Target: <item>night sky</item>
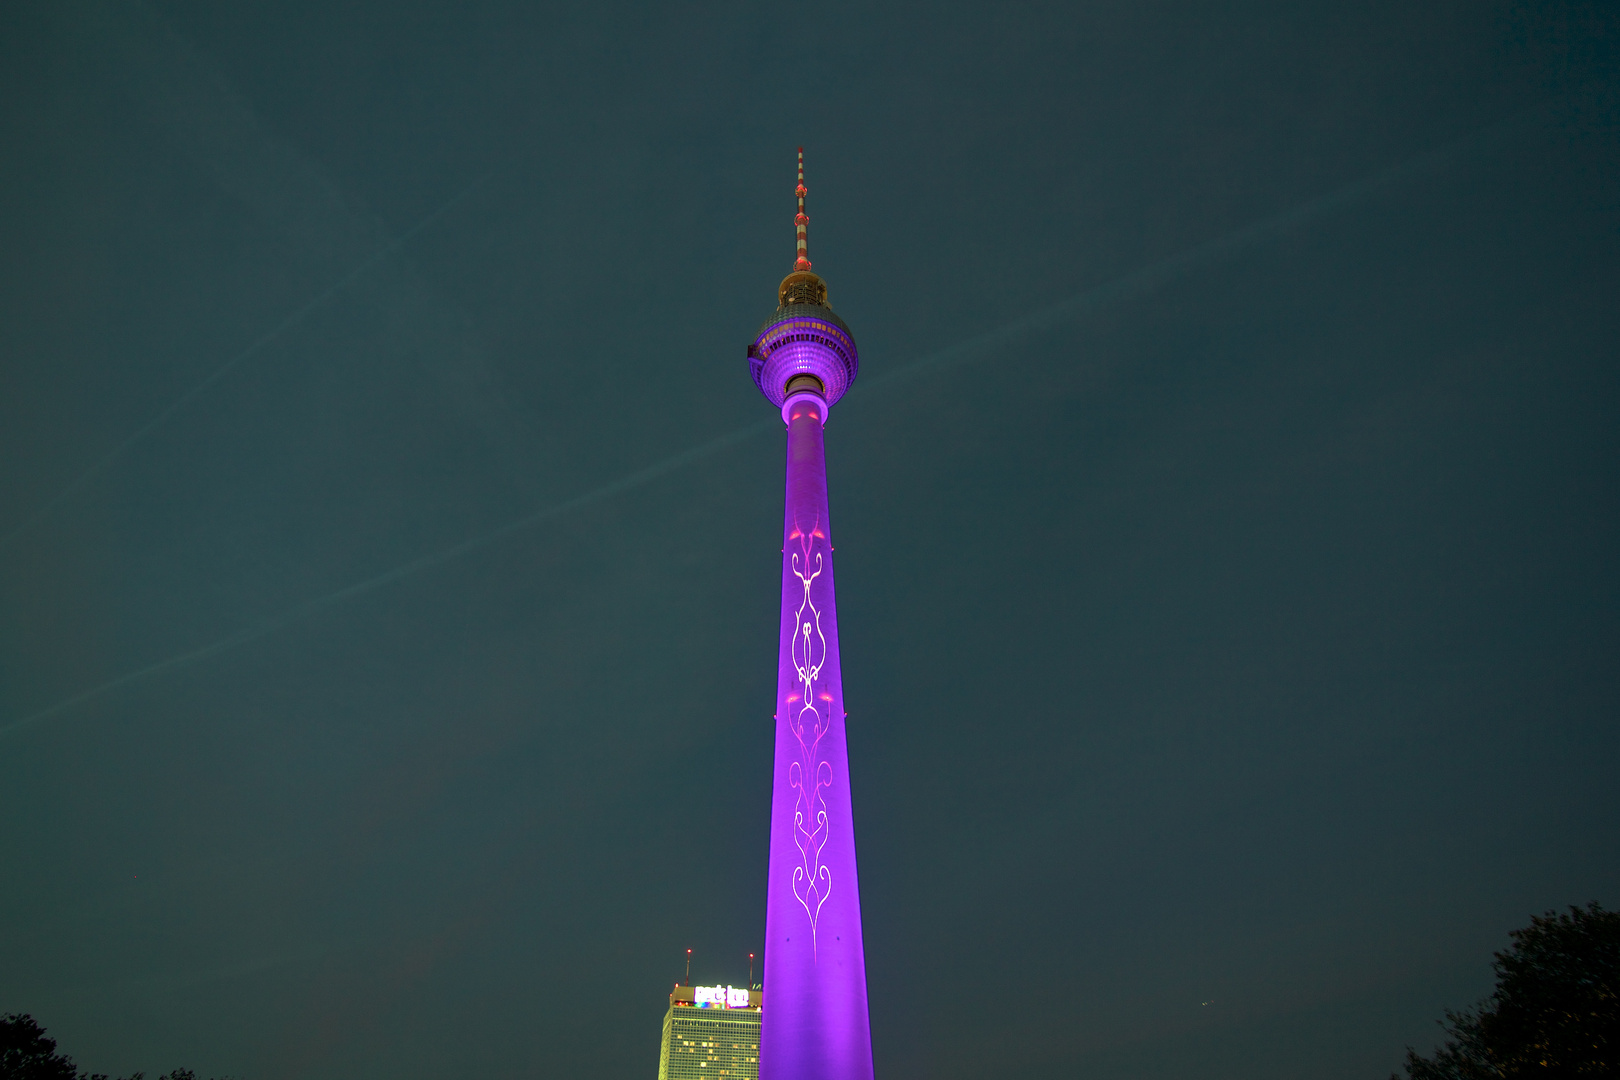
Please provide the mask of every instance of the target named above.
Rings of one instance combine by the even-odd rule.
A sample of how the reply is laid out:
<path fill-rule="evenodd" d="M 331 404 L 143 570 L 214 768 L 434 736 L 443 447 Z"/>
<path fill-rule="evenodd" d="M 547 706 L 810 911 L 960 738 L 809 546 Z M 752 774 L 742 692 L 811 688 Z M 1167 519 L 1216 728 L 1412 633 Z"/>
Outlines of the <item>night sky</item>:
<path fill-rule="evenodd" d="M 792 263 L 795 147 L 806 147 L 811 256 L 861 348 L 863 374 L 826 429 L 875 1061 L 880 1078 L 1380 1078 L 1491 987 L 1490 952 L 1543 909 L 1620 899 L 1620 20 L 1613 3 L 1449 2 L 739 5 L 35 0 L 0 6 L 0 1012 L 31 1012 L 85 1068 L 117 1074 L 185 1067 L 251 1080 L 654 1075 L 667 992 L 694 948 L 693 981 L 743 983 L 763 936 L 782 492 L 781 422 L 749 380 L 744 353 Z"/>

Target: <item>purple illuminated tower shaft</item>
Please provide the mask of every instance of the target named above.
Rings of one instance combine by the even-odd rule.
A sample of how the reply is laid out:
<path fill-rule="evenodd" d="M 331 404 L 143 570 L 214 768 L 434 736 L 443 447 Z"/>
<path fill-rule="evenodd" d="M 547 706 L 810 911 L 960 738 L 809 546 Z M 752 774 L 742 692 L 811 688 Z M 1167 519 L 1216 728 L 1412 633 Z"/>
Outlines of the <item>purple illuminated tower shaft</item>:
<path fill-rule="evenodd" d="M 762 1080 L 864 1080 L 873 1074 L 839 656 L 822 431 L 823 407 L 807 395 L 789 407 L 781 626 L 765 968 L 765 1001 L 760 1064 Z"/>
<path fill-rule="evenodd" d="M 751 372 L 764 394 L 780 408 L 787 427 L 786 493 L 782 553 L 782 595 L 760 1065 L 760 1080 L 871 1080 L 873 1071 L 839 653 L 823 432 L 829 409 L 854 380 L 858 362 L 852 335 L 827 305 L 825 284 L 809 269 L 801 150 L 796 267 L 779 288 L 779 306 L 749 349 Z"/>

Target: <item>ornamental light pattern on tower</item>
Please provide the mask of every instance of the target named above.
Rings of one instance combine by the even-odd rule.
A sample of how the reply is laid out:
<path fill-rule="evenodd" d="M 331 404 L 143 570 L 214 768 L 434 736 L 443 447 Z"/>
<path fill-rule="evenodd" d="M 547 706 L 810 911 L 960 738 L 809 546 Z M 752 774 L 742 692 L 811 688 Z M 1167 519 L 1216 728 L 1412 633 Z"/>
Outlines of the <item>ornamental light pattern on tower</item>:
<path fill-rule="evenodd" d="M 781 611 L 760 1069 L 761 1080 L 870 1080 L 873 1071 L 841 679 L 823 436 L 828 413 L 857 377 L 858 358 L 851 331 L 827 304 L 827 286 L 810 268 L 802 147 L 798 163 L 795 269 L 780 283 L 777 308 L 748 349 L 750 372 L 759 389 L 781 412 L 787 431 Z"/>

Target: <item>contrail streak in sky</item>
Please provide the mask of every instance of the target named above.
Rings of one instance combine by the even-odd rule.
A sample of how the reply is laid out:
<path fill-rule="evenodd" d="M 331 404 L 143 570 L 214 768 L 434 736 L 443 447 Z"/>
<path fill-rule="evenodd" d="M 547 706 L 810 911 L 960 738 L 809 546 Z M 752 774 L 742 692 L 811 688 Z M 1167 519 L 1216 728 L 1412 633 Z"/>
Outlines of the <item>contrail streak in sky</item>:
<path fill-rule="evenodd" d="M 1478 133 L 1417 156 L 1266 219 L 1255 222 L 1084 291 L 1070 299 L 1033 312 L 967 340 L 891 370 L 866 382 L 869 390 L 912 379 L 920 374 L 980 360 L 990 351 L 1022 336 L 1055 326 L 1149 294 L 1209 264 L 1228 259 L 1338 209 L 1348 208 L 1386 189 L 1442 166 L 1460 147 L 1481 137 Z"/>
<path fill-rule="evenodd" d="M 286 332 L 292 329 L 358 278 L 394 252 L 488 180 L 486 174 L 463 189 L 398 237 L 378 249 L 322 292 L 288 315 L 263 335 L 221 365 L 98 460 L 21 523 L 0 538 L 0 549 L 32 528 L 145 437 L 160 427 L 194 400 L 204 391 Z"/>
<path fill-rule="evenodd" d="M 207 645 L 131 671 L 0 728 L 0 738 L 16 733 L 131 683 L 229 651 L 345 601 L 491 545 L 515 533 L 646 484 L 676 470 L 773 429 L 781 423 L 777 417 L 770 417 L 628 474 L 592 490 L 538 510 L 494 530 L 408 562 L 325 595 L 308 600 L 268 620 L 243 629 Z"/>
<path fill-rule="evenodd" d="M 1525 110 L 1503 121 L 1262 220 L 1243 227 L 1092 288 L 1068 300 L 1043 308 L 975 337 L 866 380 L 867 392 L 909 381 L 925 373 L 980 360 L 1019 337 L 1146 295 L 1210 264 L 1226 260 L 1332 212 L 1348 208 L 1392 187 L 1442 167 L 1461 149 L 1483 143 L 1534 110 Z M 229 651 L 355 597 L 488 546 L 521 531 L 642 486 L 779 426 L 779 419 L 770 417 L 625 475 L 592 490 L 538 510 L 487 533 L 405 563 L 331 593 L 304 602 L 279 615 L 209 644 L 130 672 L 75 695 L 0 728 L 0 739 L 34 726 L 124 686 Z M 412 234 L 407 233 L 282 325 L 289 325 Z M 238 357 L 129 441 L 133 442 L 225 371 Z M 447 204 L 410 232 L 418 231 L 451 204 Z"/>

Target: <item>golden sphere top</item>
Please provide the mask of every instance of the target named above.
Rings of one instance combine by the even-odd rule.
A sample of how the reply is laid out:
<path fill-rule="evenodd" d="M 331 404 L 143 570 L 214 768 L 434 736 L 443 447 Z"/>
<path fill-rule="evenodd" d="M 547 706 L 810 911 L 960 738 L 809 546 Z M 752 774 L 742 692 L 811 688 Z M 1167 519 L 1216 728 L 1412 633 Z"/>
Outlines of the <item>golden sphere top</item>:
<path fill-rule="evenodd" d="M 795 271 L 783 279 L 779 287 L 779 308 L 794 304 L 810 304 L 827 307 L 827 287 L 819 276 L 810 271 Z"/>

